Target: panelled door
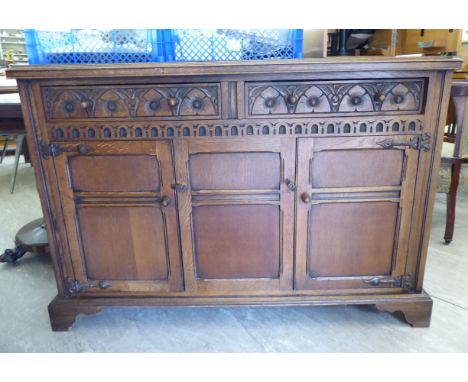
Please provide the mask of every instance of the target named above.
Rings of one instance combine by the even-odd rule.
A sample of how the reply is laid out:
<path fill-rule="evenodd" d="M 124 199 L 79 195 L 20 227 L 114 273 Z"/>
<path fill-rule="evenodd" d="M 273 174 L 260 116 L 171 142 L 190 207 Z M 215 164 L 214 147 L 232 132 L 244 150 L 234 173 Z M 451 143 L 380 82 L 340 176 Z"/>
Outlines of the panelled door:
<path fill-rule="evenodd" d="M 116 292 L 155 292 L 178 291 L 183 289 L 183 283 L 178 240 L 175 192 L 171 186 L 174 182 L 173 162 L 170 141 L 136 141 L 132 142 L 87 142 L 83 144 L 60 144 L 54 146 L 55 152 L 53 159 L 57 174 L 70 251 L 75 277 L 71 286 L 77 292 L 89 293 Z"/>
<path fill-rule="evenodd" d="M 295 289 L 318 289 L 401 288 L 404 282 L 405 271 L 416 174 L 419 151 L 410 146 L 410 142 L 420 138 L 406 135 L 389 136 L 328 138 L 302 138 L 298 140 L 297 197 Z"/>
<path fill-rule="evenodd" d="M 180 140 L 175 142 L 177 155 L 176 166 L 180 227 L 184 261 L 184 277 L 187 291 L 198 292 L 255 292 L 292 289 L 293 270 L 295 149 L 295 139 L 264 138 L 254 139 L 250 137 L 245 139 L 208 138 L 201 140 Z"/>

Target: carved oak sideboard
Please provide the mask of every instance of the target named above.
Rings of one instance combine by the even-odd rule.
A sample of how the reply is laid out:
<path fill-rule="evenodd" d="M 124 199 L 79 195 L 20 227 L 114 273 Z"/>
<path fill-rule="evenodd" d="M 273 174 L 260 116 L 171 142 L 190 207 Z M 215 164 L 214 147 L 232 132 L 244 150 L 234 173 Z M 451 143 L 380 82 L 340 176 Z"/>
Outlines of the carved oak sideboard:
<path fill-rule="evenodd" d="M 17 78 L 50 245 L 59 295 L 48 305 L 53 330 L 68 330 L 79 313 L 92 314 L 108 306 L 193 306 L 374 304 L 378 309 L 392 312 L 401 311 L 411 325 L 424 327 L 430 324 L 432 301 L 422 288 L 437 174 L 452 71 L 460 66 L 462 60 L 443 58 L 381 59 L 340 59 L 279 61 L 16 67 L 8 71 L 8 76 Z"/>

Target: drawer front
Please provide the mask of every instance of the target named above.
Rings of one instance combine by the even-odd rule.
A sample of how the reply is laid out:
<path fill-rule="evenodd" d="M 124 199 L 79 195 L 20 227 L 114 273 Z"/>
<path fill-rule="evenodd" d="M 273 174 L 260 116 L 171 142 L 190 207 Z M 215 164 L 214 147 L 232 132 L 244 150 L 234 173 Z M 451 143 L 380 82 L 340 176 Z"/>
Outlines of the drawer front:
<path fill-rule="evenodd" d="M 134 118 L 156 118 L 164 120 L 191 118 L 189 119 L 204 119 L 219 118 L 221 114 L 219 105 L 220 89 L 220 84 L 180 84 L 175 85 L 113 86 L 88 86 L 66 87 L 43 87 L 42 92 L 47 120 L 111 119 Z"/>
<path fill-rule="evenodd" d="M 246 83 L 246 98 L 248 115 L 252 117 L 264 117 L 275 116 L 290 117 L 307 116 L 318 114 L 344 114 L 348 115 L 368 113 L 421 113 L 423 106 L 424 79 L 405 79 L 393 80 L 363 80 L 280 82 Z"/>

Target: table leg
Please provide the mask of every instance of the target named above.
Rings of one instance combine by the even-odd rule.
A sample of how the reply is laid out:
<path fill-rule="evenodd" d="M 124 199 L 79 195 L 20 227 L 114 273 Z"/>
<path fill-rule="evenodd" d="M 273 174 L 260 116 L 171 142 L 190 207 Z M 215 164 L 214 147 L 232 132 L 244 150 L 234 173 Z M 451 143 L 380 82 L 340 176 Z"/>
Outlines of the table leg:
<path fill-rule="evenodd" d="M 15 159 L 14 170 L 13 179 L 12 177 L 11 193 L 15 192 L 14 191 L 16 181 L 17 171 L 18 171 L 19 161 L 22 149 L 23 143 L 25 136 L 24 134 L 18 134 L 16 137 Z"/>

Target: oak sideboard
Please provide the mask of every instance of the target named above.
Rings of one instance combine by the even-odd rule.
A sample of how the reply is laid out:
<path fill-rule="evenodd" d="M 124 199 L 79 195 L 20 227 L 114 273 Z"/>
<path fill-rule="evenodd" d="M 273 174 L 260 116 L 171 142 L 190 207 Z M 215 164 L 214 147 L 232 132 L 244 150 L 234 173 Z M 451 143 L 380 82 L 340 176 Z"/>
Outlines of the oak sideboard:
<path fill-rule="evenodd" d="M 351 58 L 234 62 L 41 66 L 16 66 L 7 73 L 18 81 L 28 139 L 48 234 L 59 295 L 48 305 L 53 330 L 68 330 L 79 313 L 90 314 L 109 306 L 244 306 L 371 304 L 387 312 L 402 312 L 409 323 L 420 328 L 429 326 L 433 302 L 422 288 L 445 118 L 453 70 L 461 66 L 461 59 L 435 57 L 431 58 Z"/>

